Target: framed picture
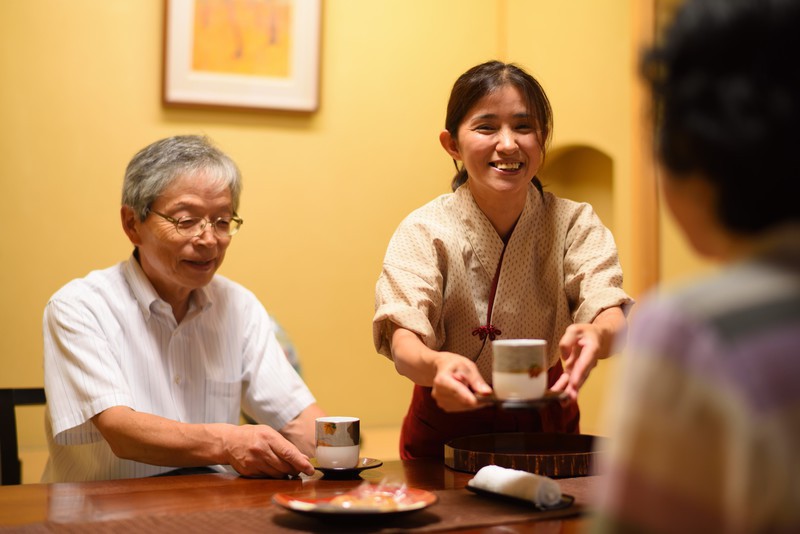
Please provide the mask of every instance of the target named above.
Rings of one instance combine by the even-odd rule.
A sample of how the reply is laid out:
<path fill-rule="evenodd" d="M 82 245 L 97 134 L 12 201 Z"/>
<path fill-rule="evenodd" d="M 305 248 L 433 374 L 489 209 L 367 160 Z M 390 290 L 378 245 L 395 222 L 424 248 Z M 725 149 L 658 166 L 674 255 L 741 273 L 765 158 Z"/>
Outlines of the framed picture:
<path fill-rule="evenodd" d="M 163 99 L 165 105 L 276 109 L 306 111 L 315 111 L 318 105 L 320 18 L 320 0 L 165 0 L 165 25 Z"/>

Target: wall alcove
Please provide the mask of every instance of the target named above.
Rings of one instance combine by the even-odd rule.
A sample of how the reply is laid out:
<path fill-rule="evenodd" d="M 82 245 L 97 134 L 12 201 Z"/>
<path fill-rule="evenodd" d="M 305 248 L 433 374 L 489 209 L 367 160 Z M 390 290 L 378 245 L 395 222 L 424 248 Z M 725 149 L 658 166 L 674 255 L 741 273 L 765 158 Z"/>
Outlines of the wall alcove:
<path fill-rule="evenodd" d="M 548 150 L 544 166 L 539 173 L 539 177 L 545 189 L 560 197 L 580 202 L 589 202 L 602 221 L 613 233 L 614 229 L 613 182 L 613 159 L 604 152 L 589 145 L 568 145 Z"/>

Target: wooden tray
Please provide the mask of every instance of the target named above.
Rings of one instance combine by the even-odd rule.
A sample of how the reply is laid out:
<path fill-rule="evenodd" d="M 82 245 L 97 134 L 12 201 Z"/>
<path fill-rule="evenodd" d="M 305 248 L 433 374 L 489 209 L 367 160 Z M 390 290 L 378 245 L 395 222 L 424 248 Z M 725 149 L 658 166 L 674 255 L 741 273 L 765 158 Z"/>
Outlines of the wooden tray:
<path fill-rule="evenodd" d="M 454 439 L 444 445 L 445 465 L 455 470 L 472 473 L 487 465 L 497 465 L 503 467 L 516 469 L 554 478 L 563 478 L 585 476 L 597 473 L 593 469 L 605 443 L 605 439 L 590 435 L 546 433 L 499 433 L 468 436 Z"/>

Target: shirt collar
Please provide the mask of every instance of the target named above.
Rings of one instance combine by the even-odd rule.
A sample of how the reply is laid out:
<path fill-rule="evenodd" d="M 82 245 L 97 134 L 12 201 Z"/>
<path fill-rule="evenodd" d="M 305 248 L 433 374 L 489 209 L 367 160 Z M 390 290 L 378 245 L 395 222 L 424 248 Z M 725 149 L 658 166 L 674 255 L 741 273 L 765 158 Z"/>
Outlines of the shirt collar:
<path fill-rule="evenodd" d="M 145 319 L 150 319 L 154 307 L 169 306 L 158 294 L 141 267 L 135 255 L 131 254 L 127 262 L 123 263 L 123 275 L 129 286 L 133 295 L 136 300 Z M 189 304 L 189 315 L 195 310 L 204 311 L 212 305 L 210 295 L 206 288 L 199 288 L 192 292 Z"/>
<path fill-rule="evenodd" d="M 494 273 L 505 245 L 489 220 L 476 203 L 466 183 L 458 188 L 454 193 L 457 209 L 457 215 L 460 219 L 461 225 L 465 230 L 465 234 L 477 256 L 490 278 Z M 530 227 L 534 222 L 534 215 L 542 202 L 540 193 L 533 184 L 529 184 L 526 201 L 523 210 L 511 236 L 510 244 L 521 239 L 525 239 L 530 231 Z"/>

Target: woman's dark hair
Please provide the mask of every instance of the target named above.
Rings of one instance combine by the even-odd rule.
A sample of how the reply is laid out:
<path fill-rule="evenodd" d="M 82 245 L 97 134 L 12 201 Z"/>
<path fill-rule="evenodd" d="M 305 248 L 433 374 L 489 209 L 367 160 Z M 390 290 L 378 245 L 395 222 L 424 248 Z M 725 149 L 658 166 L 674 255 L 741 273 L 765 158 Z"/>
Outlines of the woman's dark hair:
<path fill-rule="evenodd" d="M 800 70 L 792 59 L 800 48 L 800 2 L 792 0 L 689 0 L 678 12 L 662 42 L 644 55 L 641 71 L 654 96 L 657 157 L 674 178 L 697 173 L 717 190 L 717 215 L 722 224 L 731 231 L 743 234 L 757 233 L 800 217 Z"/>
<path fill-rule="evenodd" d="M 510 85 L 518 89 L 527 103 L 527 108 L 536 122 L 540 145 L 544 154 L 552 133 L 552 113 L 549 101 L 541 85 L 530 75 L 518 66 L 498 61 L 490 61 L 471 68 L 459 77 L 452 88 L 447 108 L 445 127 L 454 139 L 457 139 L 458 129 L 472 107 L 483 97 L 503 87 Z M 454 159 L 457 171 L 451 185 L 454 191 L 468 179 L 466 168 L 459 168 Z M 535 175 L 533 182 L 541 192 L 541 184 Z"/>

